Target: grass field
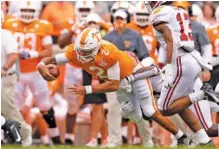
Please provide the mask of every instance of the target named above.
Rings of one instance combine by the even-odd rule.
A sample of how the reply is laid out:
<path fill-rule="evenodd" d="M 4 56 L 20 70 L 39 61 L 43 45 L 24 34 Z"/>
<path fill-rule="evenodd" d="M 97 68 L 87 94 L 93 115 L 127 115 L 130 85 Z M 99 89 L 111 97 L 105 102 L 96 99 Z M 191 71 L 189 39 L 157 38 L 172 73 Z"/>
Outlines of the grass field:
<path fill-rule="evenodd" d="M 53 148 L 58 149 L 71 149 L 69 148 L 76 149 L 96 149 L 94 148 L 83 147 L 67 146 L 62 145 L 64 146 L 62 146 L 48 147 L 40 145 L 39 146 L 35 145 L 34 145 L 30 147 L 25 148 L 28 149 L 49 149 Z M 147 149 L 141 146 L 121 146 L 113 149 Z M 22 147 L 17 145 L 4 145 L 0 147 L 3 149 L 26 149 Z M 218 149 L 218 147 L 198 147 L 198 149 Z M 185 149 L 188 147 L 179 147 L 176 149 Z M 157 147 L 154 147 L 156 148 L 152 148 L 155 149 L 161 149 Z M 102 149 L 100 148 L 96 147 L 99 149 Z"/>

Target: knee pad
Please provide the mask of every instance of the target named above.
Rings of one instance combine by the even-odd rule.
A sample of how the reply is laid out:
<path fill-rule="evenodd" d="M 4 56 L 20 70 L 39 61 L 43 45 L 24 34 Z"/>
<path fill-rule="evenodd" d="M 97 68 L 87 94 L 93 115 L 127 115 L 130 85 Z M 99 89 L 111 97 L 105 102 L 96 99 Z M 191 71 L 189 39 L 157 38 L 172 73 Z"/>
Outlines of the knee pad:
<path fill-rule="evenodd" d="M 43 116 L 43 117 L 49 126 L 49 128 L 56 128 L 56 123 L 54 113 L 54 111 L 52 107 L 51 109 L 48 109 L 50 110 L 46 112 L 42 112 Z"/>
<path fill-rule="evenodd" d="M 155 112 L 156 112 L 154 107 L 152 106 L 154 105 L 144 105 L 146 106 L 141 106 L 142 111 L 144 116 L 148 118 L 152 117 Z"/>

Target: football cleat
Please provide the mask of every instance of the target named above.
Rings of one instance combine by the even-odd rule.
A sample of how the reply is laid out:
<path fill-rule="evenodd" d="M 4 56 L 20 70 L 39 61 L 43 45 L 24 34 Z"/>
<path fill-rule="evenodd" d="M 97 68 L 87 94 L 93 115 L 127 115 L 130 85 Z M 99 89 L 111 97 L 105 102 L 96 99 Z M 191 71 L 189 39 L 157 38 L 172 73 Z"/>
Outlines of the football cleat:
<path fill-rule="evenodd" d="M 203 92 L 204 90 L 205 96 L 205 98 L 203 99 L 207 100 L 217 103 L 219 106 L 219 95 L 215 92 L 213 90 L 210 84 L 208 83 L 204 83 L 201 89 Z"/>
<path fill-rule="evenodd" d="M 187 145 L 187 146 L 191 144 L 192 142 L 191 138 L 187 135 L 186 134 L 182 134 L 184 135 L 178 139 L 177 140 L 177 144 L 180 145 Z"/>
<path fill-rule="evenodd" d="M 6 120 L 5 124 L 4 124 L 3 128 L 5 132 L 6 138 L 10 138 L 8 139 L 12 140 L 13 143 L 17 144 L 21 144 L 22 138 L 21 140 L 20 130 L 21 126 L 20 128 L 20 123 L 15 121 Z"/>
<path fill-rule="evenodd" d="M 210 141 L 205 144 L 201 143 L 197 143 L 193 142 L 192 144 L 187 147 L 190 148 L 200 148 L 198 147 L 202 148 L 200 147 L 205 148 L 210 148 L 215 147 L 215 145 L 211 139 Z"/>

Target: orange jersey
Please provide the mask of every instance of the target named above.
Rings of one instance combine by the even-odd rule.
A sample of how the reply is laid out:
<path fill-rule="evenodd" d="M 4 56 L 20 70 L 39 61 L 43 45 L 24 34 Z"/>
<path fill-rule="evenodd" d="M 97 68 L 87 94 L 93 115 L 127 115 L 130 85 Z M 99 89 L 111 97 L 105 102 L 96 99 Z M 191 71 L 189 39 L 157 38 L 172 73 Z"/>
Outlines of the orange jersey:
<path fill-rule="evenodd" d="M 73 24 L 74 26 L 75 21 L 76 20 L 71 18 L 69 19 L 64 20 L 61 26 L 62 29 L 67 29 L 69 31 L 73 30 L 72 29 Z"/>
<path fill-rule="evenodd" d="M 46 20 L 50 22 L 54 25 L 54 30 L 53 35 L 55 36 L 59 36 L 62 28 L 61 27 L 62 22 L 68 18 L 71 18 L 75 16 L 75 10 L 74 5 L 70 2 L 66 2 L 62 1 L 64 2 L 52 2 L 47 5 L 42 12 L 41 17 L 41 19 Z"/>
<path fill-rule="evenodd" d="M 150 25 L 144 28 L 142 28 L 137 25 L 132 21 L 132 22 L 127 25 L 127 27 L 128 27 L 140 33 L 141 33 L 143 39 L 147 48 L 148 48 L 149 52 L 149 56 L 153 58 L 155 61 L 156 63 L 158 59 L 158 55 L 157 46 L 158 42 L 154 34 L 152 25 Z"/>
<path fill-rule="evenodd" d="M 18 42 L 19 50 L 34 50 L 38 52 L 40 52 L 44 50 L 43 48 L 42 41 L 43 37 L 47 36 L 52 34 L 53 30 L 53 28 L 52 24 L 47 21 L 43 20 L 36 20 L 29 24 L 25 24 L 19 20 L 17 19 L 12 19 L 14 18 L 7 20 L 6 20 L 3 25 L 3 28 L 10 30 L 13 34 L 17 41 Z M 25 59 L 27 60 L 20 59 L 20 71 L 25 73 L 37 71 L 37 69 L 36 67 L 39 62 L 42 59 L 38 58 L 34 58 L 30 59 Z"/>
<path fill-rule="evenodd" d="M 73 45 L 69 45 L 66 50 L 65 54 L 67 58 L 70 62 L 71 63 L 83 69 L 94 76 L 97 76 L 98 78 L 107 80 L 108 79 L 107 74 L 107 70 L 118 62 L 119 62 L 120 70 L 120 79 L 122 79 L 133 73 L 133 70 L 136 65 L 136 60 L 132 57 L 126 52 L 118 50 L 116 46 L 113 45 L 113 44 L 103 40 L 101 41 L 101 45 L 98 53 L 93 61 L 89 63 L 84 63 L 80 62 L 77 58 L 77 55 Z"/>
<path fill-rule="evenodd" d="M 219 56 L 219 24 L 216 25 L 208 29 L 207 30 L 211 44 L 212 44 L 212 54 L 216 56 Z"/>

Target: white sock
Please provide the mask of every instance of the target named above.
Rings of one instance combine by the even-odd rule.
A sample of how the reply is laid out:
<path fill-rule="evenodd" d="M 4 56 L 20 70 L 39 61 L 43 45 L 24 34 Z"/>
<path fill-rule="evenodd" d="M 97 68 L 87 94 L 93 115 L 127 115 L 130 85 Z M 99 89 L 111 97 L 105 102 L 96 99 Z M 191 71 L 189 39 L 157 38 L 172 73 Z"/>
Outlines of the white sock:
<path fill-rule="evenodd" d="M 194 134 L 195 136 L 196 141 L 200 143 L 205 144 L 209 142 L 210 140 L 210 139 L 206 133 L 204 129 L 201 129 Z"/>
<path fill-rule="evenodd" d="M 215 91 L 218 95 L 219 93 L 219 83 L 218 83 L 215 89 Z"/>
<path fill-rule="evenodd" d="M 69 140 L 74 141 L 75 139 L 75 135 L 71 133 L 65 133 L 65 139 L 71 139 Z"/>
<path fill-rule="evenodd" d="M 45 144 L 49 144 L 50 143 L 49 138 L 49 136 L 47 135 L 43 135 L 45 136 L 41 136 L 42 143 Z"/>
<path fill-rule="evenodd" d="M 193 93 L 189 94 L 190 99 L 192 103 L 195 103 L 201 100 L 203 100 L 204 96 L 204 92 L 201 90 L 199 91 L 197 91 Z"/>
<path fill-rule="evenodd" d="M 58 128 L 57 127 L 55 128 L 48 128 L 47 132 L 48 130 L 48 135 L 53 138 L 54 137 L 56 137 L 60 135 L 59 132 Z"/>
<path fill-rule="evenodd" d="M 180 129 L 175 136 L 176 139 L 178 139 L 183 136 L 183 133 Z"/>
<path fill-rule="evenodd" d="M 1 127 L 5 124 L 6 120 L 2 115 L 1 118 Z"/>

